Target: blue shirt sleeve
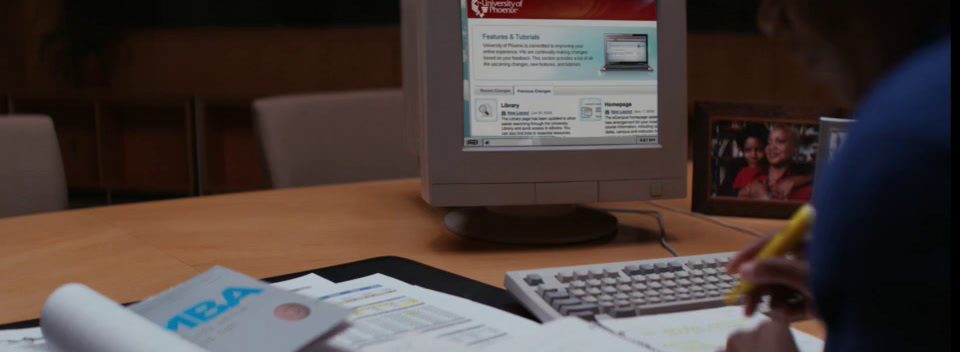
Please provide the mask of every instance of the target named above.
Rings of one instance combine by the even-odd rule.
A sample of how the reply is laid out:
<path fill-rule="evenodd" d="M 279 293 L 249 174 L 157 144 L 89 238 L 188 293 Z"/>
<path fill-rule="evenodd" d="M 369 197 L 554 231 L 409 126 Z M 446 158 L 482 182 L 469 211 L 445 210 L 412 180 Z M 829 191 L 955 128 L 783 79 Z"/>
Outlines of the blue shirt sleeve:
<path fill-rule="evenodd" d="M 845 144 L 827 169 L 814 194 L 817 217 L 809 250 L 812 288 L 818 310 L 827 327 L 826 352 L 949 350 L 950 292 L 950 176 L 951 171 L 950 144 L 950 36 L 917 52 L 888 74 L 862 103 L 855 115 L 858 120 Z"/>

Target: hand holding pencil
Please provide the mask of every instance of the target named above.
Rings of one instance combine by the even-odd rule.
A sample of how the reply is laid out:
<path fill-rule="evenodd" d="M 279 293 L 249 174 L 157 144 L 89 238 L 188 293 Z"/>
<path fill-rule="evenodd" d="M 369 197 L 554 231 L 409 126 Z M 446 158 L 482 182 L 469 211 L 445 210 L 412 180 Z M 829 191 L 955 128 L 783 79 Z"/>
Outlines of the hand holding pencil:
<path fill-rule="evenodd" d="M 810 297 L 810 291 L 807 281 L 809 264 L 802 258 L 789 259 L 782 256 L 789 253 L 801 254 L 805 238 L 813 224 L 814 210 L 810 205 L 803 205 L 791 219 L 787 226 L 780 234 L 759 240 L 737 254 L 727 269 L 730 274 L 740 273 L 741 285 L 733 290 L 728 298 L 728 303 L 736 303 L 740 297 L 744 298 L 746 315 L 752 315 L 764 294 L 772 297 L 771 306 L 775 309 L 785 309 L 794 313 L 801 308 L 806 311 L 806 304 L 798 306 L 796 300 L 797 296 Z"/>

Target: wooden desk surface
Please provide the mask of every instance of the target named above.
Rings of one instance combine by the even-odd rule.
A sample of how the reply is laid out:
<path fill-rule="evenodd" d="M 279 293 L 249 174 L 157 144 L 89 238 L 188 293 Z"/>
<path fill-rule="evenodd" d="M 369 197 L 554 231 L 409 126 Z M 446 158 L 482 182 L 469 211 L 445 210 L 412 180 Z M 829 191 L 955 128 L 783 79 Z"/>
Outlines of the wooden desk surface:
<path fill-rule="evenodd" d="M 617 214 L 625 230 L 609 241 L 580 245 L 544 247 L 488 244 L 456 237 L 445 230 L 442 220 L 445 211 L 428 206 L 419 196 L 419 180 L 390 181 L 237 194 L 79 210 L 0 220 L 0 323 L 37 318 L 48 295 L 62 283 L 81 282 L 119 302 L 139 300 L 155 294 L 219 264 L 255 277 L 268 277 L 387 255 L 402 256 L 501 288 L 505 271 L 669 257 L 670 253 L 659 245 L 657 220 L 649 215 Z M 752 236 L 685 215 L 663 211 L 669 242 L 682 256 L 735 251 L 754 240 Z M 775 232 L 785 223 L 779 220 L 722 218 L 726 221 L 762 232 Z M 796 326 L 820 338 L 825 334 L 817 322 L 801 322 Z M 649 203 L 605 203 L 605 207 L 655 209 Z M 690 209 L 690 199 L 661 202 L 681 209 Z"/>

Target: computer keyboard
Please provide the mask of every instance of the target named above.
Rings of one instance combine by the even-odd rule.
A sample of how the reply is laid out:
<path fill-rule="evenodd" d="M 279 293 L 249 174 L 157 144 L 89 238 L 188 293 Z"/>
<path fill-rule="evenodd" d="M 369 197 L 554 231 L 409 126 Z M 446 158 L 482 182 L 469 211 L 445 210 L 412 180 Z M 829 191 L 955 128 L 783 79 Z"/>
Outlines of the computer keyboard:
<path fill-rule="evenodd" d="M 739 284 L 737 275 L 727 275 L 725 269 L 735 253 L 716 254 L 601 264 L 528 270 L 508 272 L 505 278 L 505 288 L 543 322 L 566 316 L 578 316 L 591 319 L 618 318 L 710 308 L 723 306 L 727 293 Z"/>

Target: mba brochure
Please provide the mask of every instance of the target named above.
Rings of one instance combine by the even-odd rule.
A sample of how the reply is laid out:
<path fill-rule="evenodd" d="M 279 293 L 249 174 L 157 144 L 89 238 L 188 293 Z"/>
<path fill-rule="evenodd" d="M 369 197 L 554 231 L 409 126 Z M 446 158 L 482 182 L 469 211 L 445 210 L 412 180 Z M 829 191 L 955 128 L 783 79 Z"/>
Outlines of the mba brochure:
<path fill-rule="evenodd" d="M 131 310 L 164 328 L 199 346 L 214 352 L 225 351 L 298 351 L 332 331 L 345 321 L 351 310 L 286 291 L 222 267 L 216 267 L 162 294 L 131 306 Z"/>

